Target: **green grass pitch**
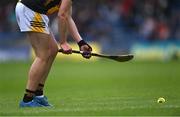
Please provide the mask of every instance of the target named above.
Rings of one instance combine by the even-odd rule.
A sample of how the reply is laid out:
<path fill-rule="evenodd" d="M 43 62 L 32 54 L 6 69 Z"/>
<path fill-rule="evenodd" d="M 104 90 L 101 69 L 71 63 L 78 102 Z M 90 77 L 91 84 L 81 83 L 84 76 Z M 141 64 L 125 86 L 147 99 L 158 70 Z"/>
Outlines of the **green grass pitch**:
<path fill-rule="evenodd" d="M 46 96 L 48 96 L 49 100 L 54 106 L 53 108 L 26 108 L 20 109 L 18 106 L 19 102 L 22 98 L 27 78 L 27 73 L 31 62 L 20 62 L 0 63 L 0 116 L 7 115 L 25 116 L 32 115 L 36 116 L 39 115 L 53 116 L 58 115 L 74 115 L 78 116 L 83 115 L 83 116 L 94 115 L 104 115 L 108 116 L 119 115 L 154 115 L 167 116 L 180 115 L 180 62 L 176 61 L 166 62 L 133 62 L 120 63 L 112 61 L 105 61 L 101 60 L 93 62 L 73 62 L 61 60 L 57 60 L 54 64 L 48 79 L 45 90 Z M 159 97 L 164 97 L 167 101 L 161 105 L 156 102 Z"/>

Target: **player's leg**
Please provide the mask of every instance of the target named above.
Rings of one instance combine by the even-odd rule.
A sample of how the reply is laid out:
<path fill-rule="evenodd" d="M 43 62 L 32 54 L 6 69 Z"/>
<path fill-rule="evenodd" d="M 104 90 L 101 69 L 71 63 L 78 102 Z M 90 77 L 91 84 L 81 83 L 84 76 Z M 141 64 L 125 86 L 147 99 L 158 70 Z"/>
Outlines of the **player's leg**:
<path fill-rule="evenodd" d="M 43 77 L 41 79 L 41 81 L 40 81 L 38 86 L 36 90 L 36 96 L 42 96 L 43 95 L 43 91 L 44 85 L 46 81 L 46 79 L 48 76 L 50 70 L 51 69 L 47 70 Z M 50 36 L 54 44 L 55 42 L 56 44 L 56 41 L 53 34 L 51 32 Z M 47 66 L 50 67 L 52 66 L 52 62 L 49 61 Z"/>
<path fill-rule="evenodd" d="M 52 105 L 48 103 L 47 97 L 44 96 L 44 89 L 45 83 L 49 73 L 50 69 L 47 69 L 47 70 L 44 75 L 41 79 L 35 92 L 35 96 L 34 99 L 39 103 L 45 106 L 52 106 Z M 50 58 L 53 59 L 47 62 L 47 67 L 50 68 L 51 68 L 53 62 L 51 62 L 55 59 L 54 58 Z M 53 34 L 50 34 L 50 35 L 52 42 L 53 43 L 57 43 L 55 39 Z"/>
<path fill-rule="evenodd" d="M 31 32 L 29 34 L 28 32 L 28 37 L 33 48 L 35 52 L 36 57 L 30 69 L 28 78 L 27 87 L 26 93 L 23 99 L 24 102 L 29 102 L 33 100 L 33 97 L 36 90 L 39 84 L 42 80 L 42 77 L 45 82 L 46 78 L 46 77 L 49 71 L 58 51 L 58 47 L 56 41 L 52 39 L 51 35 L 41 33 L 37 33 Z"/>
<path fill-rule="evenodd" d="M 37 87 L 42 89 L 43 88 L 46 81 L 46 79 L 49 73 L 50 69 L 49 68 L 45 75 L 45 73 L 40 82 L 40 85 Z M 50 33 L 50 37 L 52 42 L 51 43 L 56 44 L 56 47 L 58 45 L 53 34 L 52 33 Z M 48 67 L 51 67 L 52 66 L 52 62 L 50 61 L 48 62 Z M 55 50 L 58 51 L 57 49 Z M 54 58 L 52 58 L 54 60 Z M 58 47 L 57 48 L 58 48 Z"/>
<path fill-rule="evenodd" d="M 32 64 L 31 68 L 29 72 L 29 77 L 27 87 L 27 89 L 31 89 L 35 91 L 36 90 L 39 83 L 43 81 L 43 83 L 44 83 L 48 74 L 55 57 L 56 57 L 57 51 L 58 53 L 58 48 L 57 44 L 54 39 L 53 40 L 51 35 L 44 34 L 42 33 L 30 33 L 29 32 L 28 37 L 35 52 L 36 57 L 33 64 Z M 39 81 L 34 83 L 34 79 L 35 80 L 38 79 L 38 80 Z M 34 85 L 36 86 L 33 86 Z"/>

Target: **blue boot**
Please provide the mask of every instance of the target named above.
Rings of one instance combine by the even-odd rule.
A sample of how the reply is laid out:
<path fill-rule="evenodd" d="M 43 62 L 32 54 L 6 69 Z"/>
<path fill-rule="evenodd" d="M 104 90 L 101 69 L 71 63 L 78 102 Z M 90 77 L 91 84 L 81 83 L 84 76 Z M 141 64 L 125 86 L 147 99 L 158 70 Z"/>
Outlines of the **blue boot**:
<path fill-rule="evenodd" d="M 31 101 L 26 103 L 27 102 L 21 101 L 19 105 L 20 108 L 25 107 L 45 107 L 34 100 Z"/>
<path fill-rule="evenodd" d="M 50 105 L 46 96 L 35 96 L 34 98 L 34 102 L 35 101 L 40 104 L 46 107 L 52 107 L 51 103 Z"/>

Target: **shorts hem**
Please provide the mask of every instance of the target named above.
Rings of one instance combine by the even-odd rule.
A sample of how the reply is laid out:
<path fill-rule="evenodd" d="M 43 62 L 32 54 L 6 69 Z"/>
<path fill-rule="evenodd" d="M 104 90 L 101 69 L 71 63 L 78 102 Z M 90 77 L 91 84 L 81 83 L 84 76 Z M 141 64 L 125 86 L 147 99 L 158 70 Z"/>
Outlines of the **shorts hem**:
<path fill-rule="evenodd" d="M 37 31 L 25 30 L 21 30 L 22 33 L 30 32 L 41 33 L 46 34 L 50 34 L 50 32 L 41 32 Z"/>

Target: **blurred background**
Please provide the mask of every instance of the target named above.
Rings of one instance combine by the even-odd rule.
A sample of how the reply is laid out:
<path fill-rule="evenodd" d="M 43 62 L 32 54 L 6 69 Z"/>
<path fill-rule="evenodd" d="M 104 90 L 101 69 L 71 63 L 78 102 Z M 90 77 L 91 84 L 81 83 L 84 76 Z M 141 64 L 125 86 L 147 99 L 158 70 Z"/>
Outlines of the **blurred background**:
<path fill-rule="evenodd" d="M 79 116 L 119 116 L 117 115 L 126 116 L 180 116 L 180 87 L 180 11 L 180 0 L 74 0 L 73 5 L 73 17 L 83 38 L 93 46 L 94 51 L 106 54 L 124 54 L 131 53 L 135 55 L 134 60 L 130 62 L 120 63 L 105 59 L 96 61 L 95 57 L 89 60 L 84 59 L 80 56 L 58 54 L 57 58 L 48 77 L 48 80 L 45 91 L 48 98 L 55 108 L 49 109 L 45 108 L 33 109 L 19 109 L 18 104 L 23 95 L 29 69 L 32 62 L 33 53 L 31 47 L 26 39 L 25 35 L 21 34 L 17 25 L 14 11 L 17 0 L 0 0 L 0 116 L 56 116 L 61 115 L 70 116 L 74 115 Z M 50 16 L 50 27 L 58 41 L 59 39 L 56 14 Z M 159 97 L 165 98 L 167 102 L 160 104 L 156 102 Z M 72 44 L 73 49 L 79 49 L 69 36 L 69 40 Z M 84 62 L 84 60 L 94 62 Z"/>
<path fill-rule="evenodd" d="M 131 53 L 135 54 L 135 59 L 138 60 L 178 60 L 180 56 L 180 0 L 75 0 L 73 4 L 73 17 L 82 36 L 86 41 L 91 42 L 96 45 L 95 49 L 100 48 L 100 53 L 111 54 L 118 54 Z M 25 35 L 21 34 L 17 24 L 14 10 L 17 0 L 1 0 L 0 5 L 0 61 L 15 60 L 29 60 L 32 55 L 30 46 L 25 38 Z M 50 26 L 57 40 L 59 39 L 56 15 L 52 15 L 50 18 Z"/>

